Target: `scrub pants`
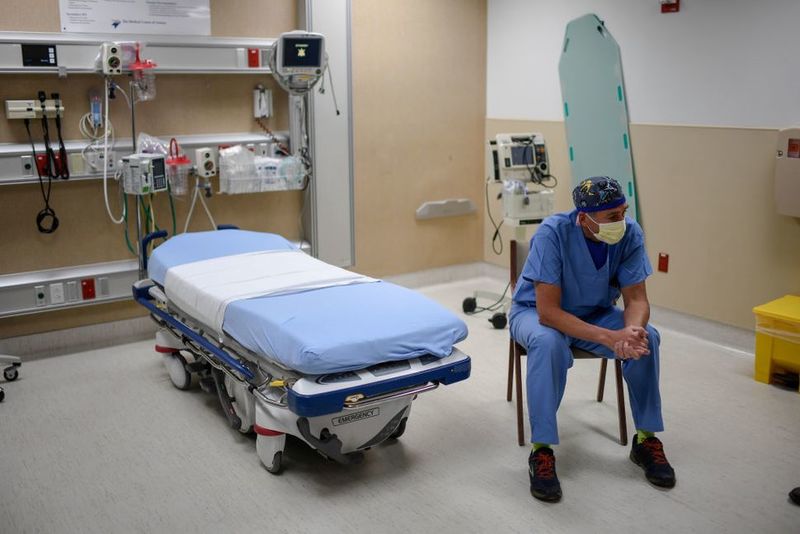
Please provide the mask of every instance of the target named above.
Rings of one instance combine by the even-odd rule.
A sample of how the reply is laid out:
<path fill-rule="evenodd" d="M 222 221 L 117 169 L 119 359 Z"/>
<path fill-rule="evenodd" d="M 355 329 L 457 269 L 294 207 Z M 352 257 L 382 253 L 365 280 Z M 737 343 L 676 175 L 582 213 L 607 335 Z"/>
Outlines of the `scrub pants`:
<path fill-rule="evenodd" d="M 532 431 L 531 442 L 553 444 L 559 444 L 556 414 L 564 393 L 568 370 L 573 364 L 571 345 L 613 360 L 614 352 L 605 346 L 568 336 L 557 330 L 540 324 L 536 308 L 513 304 L 510 316 L 510 331 L 513 338 L 527 349 L 527 395 L 530 423 Z M 650 354 L 642 357 L 638 360 L 629 359 L 622 362 L 623 375 L 628 386 L 629 398 L 636 429 L 654 432 L 663 431 L 659 386 L 659 354 L 660 336 L 657 330 L 648 323 L 647 327 Z M 607 329 L 618 330 L 624 327 L 623 312 L 618 307 L 602 308 L 581 320 Z"/>

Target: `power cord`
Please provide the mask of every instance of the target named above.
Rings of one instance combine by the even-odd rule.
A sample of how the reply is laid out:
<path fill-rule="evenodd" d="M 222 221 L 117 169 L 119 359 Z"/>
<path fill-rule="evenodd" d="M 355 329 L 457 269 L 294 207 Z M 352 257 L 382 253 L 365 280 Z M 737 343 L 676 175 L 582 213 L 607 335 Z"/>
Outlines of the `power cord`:
<path fill-rule="evenodd" d="M 470 315 L 474 315 L 486 311 L 495 312 L 488 320 L 495 329 L 504 329 L 508 322 L 507 314 L 503 311 L 497 311 L 503 308 L 503 302 L 511 286 L 510 281 L 497 301 L 487 306 L 477 306 L 477 301 L 476 297 L 466 297 L 462 303 L 462 309 L 465 314 Z"/>
<path fill-rule="evenodd" d="M 499 229 L 502 227 L 504 221 L 501 220 L 499 224 L 496 223 L 492 215 L 489 197 L 489 180 L 487 179 L 485 187 L 485 192 L 487 212 L 491 223 L 494 229 L 494 232 L 491 243 L 493 252 L 497 255 L 501 255 L 503 252 L 503 243 L 502 236 Z M 499 247 L 497 244 L 499 241 Z"/>
<path fill-rule="evenodd" d="M 49 136 L 49 125 L 46 113 L 46 96 L 44 91 L 38 91 L 38 98 L 40 102 L 42 116 L 41 121 L 42 133 L 44 146 L 45 158 L 46 159 L 44 167 L 45 173 L 48 177 L 49 180 L 57 177 L 54 173 L 55 169 L 55 154 L 51 146 Z"/>
<path fill-rule="evenodd" d="M 109 204 L 108 189 L 108 171 L 109 165 L 108 160 L 109 138 L 111 131 L 109 120 L 109 99 L 114 89 L 114 85 L 109 83 L 107 76 L 104 81 L 104 98 L 103 153 L 103 184 L 104 198 L 106 211 L 109 217 L 114 224 L 121 224 L 127 221 L 127 202 L 123 202 L 122 215 L 118 218 L 113 215 Z M 115 174 L 115 179 L 118 175 L 118 170 Z"/>
<path fill-rule="evenodd" d="M 33 161 L 36 168 L 40 187 L 45 206 L 37 215 L 36 222 L 39 232 L 47 234 L 55 232 L 59 225 L 59 220 L 54 211 L 49 205 L 52 183 L 52 177 L 48 174 L 48 182 L 46 192 L 41 172 L 37 162 L 37 156 L 30 128 L 30 120 L 25 118 L 24 122 L 28 137 L 32 150 Z M 49 224 L 46 223 L 49 218 Z"/>
<path fill-rule="evenodd" d="M 332 74 L 329 61 L 326 53 L 326 60 L 325 71 L 327 72 L 331 89 L 336 115 L 339 116 L 340 112 L 335 92 L 335 88 L 333 83 Z M 320 94 L 325 94 L 325 72 L 323 72 L 320 86 L 319 91 Z"/>
<path fill-rule="evenodd" d="M 290 156 L 290 151 L 288 146 L 281 142 L 279 140 L 272 130 L 259 118 L 255 118 L 255 121 L 262 130 L 270 136 L 273 141 L 275 141 L 279 148 L 286 156 Z"/>
<path fill-rule="evenodd" d="M 54 100 L 56 109 L 55 118 L 55 122 L 59 144 L 58 152 L 61 165 L 55 165 L 56 177 L 67 180 L 70 176 L 67 159 L 68 155 L 63 141 L 61 119 L 59 111 L 61 106 L 59 93 L 52 93 L 50 97 Z"/>
<path fill-rule="evenodd" d="M 507 294 L 511 284 L 509 282 L 498 300 L 487 306 L 478 306 L 475 297 L 467 297 L 462 304 L 462 307 L 465 314 L 472 315 L 487 311 L 496 311 L 502 308 L 503 304 L 502 303 Z"/>

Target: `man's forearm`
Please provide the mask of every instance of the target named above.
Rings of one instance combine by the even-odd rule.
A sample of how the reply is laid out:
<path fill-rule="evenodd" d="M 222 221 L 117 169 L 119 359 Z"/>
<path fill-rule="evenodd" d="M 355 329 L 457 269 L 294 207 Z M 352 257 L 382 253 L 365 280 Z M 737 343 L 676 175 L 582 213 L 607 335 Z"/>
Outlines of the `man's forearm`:
<path fill-rule="evenodd" d="M 556 309 L 544 314 L 539 314 L 540 323 L 544 325 L 555 329 L 569 336 L 587 341 L 592 342 L 606 346 L 610 346 L 611 342 L 611 331 L 606 329 L 586 322 L 574 315 L 561 309 Z"/>
<path fill-rule="evenodd" d="M 648 324 L 650 313 L 650 308 L 648 300 L 634 300 L 626 305 L 624 311 L 624 316 L 625 326 L 638 326 L 644 328 Z"/>

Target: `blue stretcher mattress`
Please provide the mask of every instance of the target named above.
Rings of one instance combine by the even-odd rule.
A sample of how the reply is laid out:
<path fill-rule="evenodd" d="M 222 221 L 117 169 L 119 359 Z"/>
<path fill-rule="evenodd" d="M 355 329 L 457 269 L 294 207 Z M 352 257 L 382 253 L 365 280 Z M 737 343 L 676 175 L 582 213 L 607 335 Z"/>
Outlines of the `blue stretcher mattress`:
<path fill-rule="evenodd" d="M 376 363 L 406 359 L 426 354 L 442 357 L 449 355 L 454 345 L 467 337 L 467 328 L 463 321 L 437 303 L 411 290 L 383 281 L 311 290 L 296 293 L 240 300 L 229 304 L 224 315 L 223 328 L 227 334 L 248 349 L 276 360 L 285 366 L 306 374 L 321 374 L 359 369 Z M 289 242 L 278 235 L 235 230 L 179 234 L 156 248 L 148 265 L 149 277 L 163 286 L 167 269 L 181 264 L 228 255 L 265 250 L 296 248 Z"/>

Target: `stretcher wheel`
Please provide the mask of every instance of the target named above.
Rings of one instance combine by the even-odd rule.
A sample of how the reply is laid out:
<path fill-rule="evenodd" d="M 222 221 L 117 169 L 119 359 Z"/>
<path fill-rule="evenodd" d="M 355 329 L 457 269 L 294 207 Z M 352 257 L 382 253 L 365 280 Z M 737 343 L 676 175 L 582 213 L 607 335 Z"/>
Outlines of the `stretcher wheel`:
<path fill-rule="evenodd" d="M 404 433 L 406 429 L 407 417 L 402 419 L 400 423 L 396 429 L 391 435 L 390 437 L 395 439 L 399 439 Z"/>
<path fill-rule="evenodd" d="M 189 390 L 192 385 L 192 378 L 191 374 L 187 369 L 187 363 L 185 358 L 178 352 L 174 352 L 166 357 L 165 363 L 168 370 L 171 381 L 176 388 L 182 390 Z"/>
<path fill-rule="evenodd" d="M 282 451 L 278 451 L 274 454 L 271 465 L 264 465 L 269 473 L 278 475 L 282 469 Z"/>
<path fill-rule="evenodd" d="M 256 438 L 256 448 L 257 454 L 261 462 L 270 474 L 279 474 L 282 469 L 282 456 L 286 440 L 285 434 L 274 435 L 263 435 L 259 434 Z"/>
<path fill-rule="evenodd" d="M 3 372 L 4 376 L 7 381 L 13 381 L 17 379 L 18 377 L 18 370 L 14 366 L 6 368 Z"/>

